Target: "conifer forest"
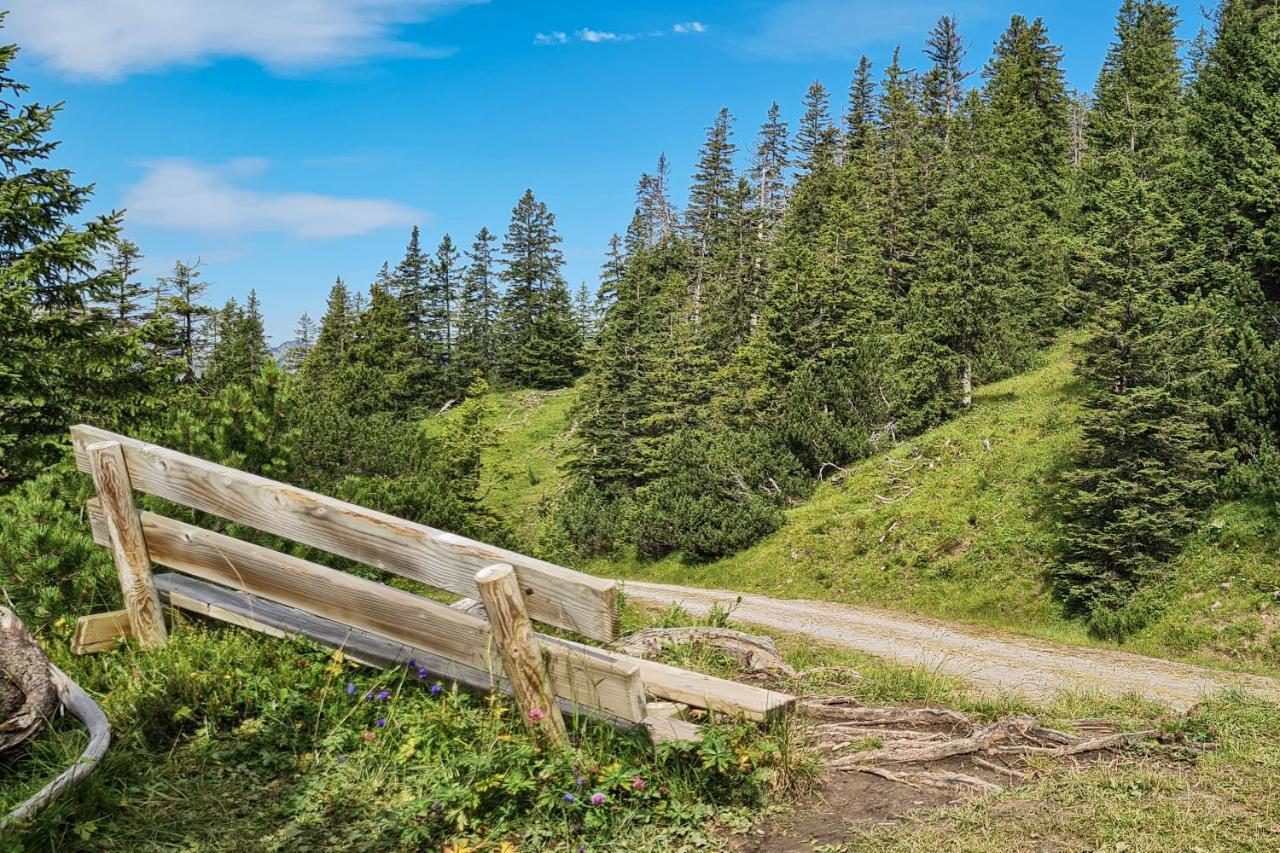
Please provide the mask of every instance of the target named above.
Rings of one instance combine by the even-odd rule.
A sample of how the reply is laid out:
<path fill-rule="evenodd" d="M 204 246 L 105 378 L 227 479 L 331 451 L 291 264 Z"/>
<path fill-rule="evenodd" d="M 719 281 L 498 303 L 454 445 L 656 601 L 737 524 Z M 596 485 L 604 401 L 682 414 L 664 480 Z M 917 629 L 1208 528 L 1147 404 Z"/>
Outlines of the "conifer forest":
<path fill-rule="evenodd" d="M 403 233 L 404 251 L 359 281 L 329 279 L 322 316 L 300 315 L 291 340 L 270 345 L 258 292 L 213 304 L 210 265 L 190 257 L 156 278 L 139 273 L 149 249 L 130 240 L 130 211 L 99 212 L 91 174 L 56 165 L 60 116 L 75 111 L 10 76 L 22 44 L 0 47 L 0 602 L 15 611 L 56 662 L 103 702 L 118 739 L 94 781 L 0 842 L 7 849 L 715 849 L 782 850 L 751 834 L 767 805 L 806 797 L 823 773 L 796 755 L 798 733 L 710 726 L 698 749 L 655 749 L 584 728 L 570 757 L 543 752 L 481 699 L 408 675 L 404 739 L 382 747 L 389 715 L 350 724 L 367 683 L 324 650 L 227 628 L 176 633 L 160 658 L 69 657 L 64 647 L 77 617 L 122 606 L 110 553 L 93 545 L 82 508 L 94 485 L 77 471 L 68 428 L 82 422 L 596 575 L 863 605 L 1272 678 L 1280 666 L 1280 368 L 1280 6 L 1268 0 L 1220 0 L 1194 42 L 1179 38 L 1182 10 L 1161 0 L 1120 0 L 1104 61 L 1089 92 L 1069 87 L 1051 20 L 1016 13 L 991 46 L 965 37 L 963 18 L 945 16 L 879 67 L 866 57 L 782 103 L 759 103 L 750 121 L 725 109 L 709 116 L 692 174 L 676 174 L 661 150 L 636 185 L 594 282 L 570 282 L 556 212 L 529 187 L 474 234 L 450 233 L 448 221 Z M 813 849 L 1270 850 L 1280 830 L 1278 692 L 1161 711 L 1147 699 L 1072 698 L 1052 708 L 972 695 L 943 676 L 782 635 L 777 644 L 794 667 L 861 673 L 841 688 L 870 704 L 957 708 L 977 718 L 1037 713 L 1054 720 L 1148 720 L 1160 742 L 1133 765 L 1084 762 L 1079 777 L 1011 768 L 995 781 L 1033 792 L 1016 814 L 982 798 L 911 822 L 870 822 Z M 65 724 L 56 743 L 0 758 L 0 788 L 26 791 L 78 753 Z M 645 610 L 624 588 L 623 627 L 727 627 L 733 611 Z M 237 791 L 265 792 L 227 809 L 234 838 L 208 834 L 211 815 Z M 693 647 L 675 662 L 724 675 L 727 658 Z M 231 525 L 228 530 L 324 563 L 308 549 Z M 797 697 L 823 692 L 818 681 L 788 686 Z M 1207 816 L 1224 797 L 1232 818 Z"/>

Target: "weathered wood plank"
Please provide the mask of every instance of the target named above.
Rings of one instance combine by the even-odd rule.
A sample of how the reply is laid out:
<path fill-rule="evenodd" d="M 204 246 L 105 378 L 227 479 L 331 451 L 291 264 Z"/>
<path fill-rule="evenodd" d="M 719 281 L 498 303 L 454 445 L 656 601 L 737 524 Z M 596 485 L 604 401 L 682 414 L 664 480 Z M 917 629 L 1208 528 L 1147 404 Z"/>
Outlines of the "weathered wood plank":
<path fill-rule="evenodd" d="M 109 542 L 131 628 L 143 649 L 160 648 L 166 643 L 167 633 L 158 597 L 152 580 L 151 563 L 133 500 L 133 489 L 120 442 L 105 440 L 86 444 L 84 450 L 87 467 L 92 476 L 106 522 Z"/>
<path fill-rule="evenodd" d="M 163 573 L 156 576 L 156 584 L 162 599 L 177 608 L 278 636 L 302 637 L 342 652 L 350 660 L 380 668 L 403 666 L 411 660 L 428 671 L 430 678 L 456 683 L 467 689 L 486 693 L 495 690 L 511 694 L 510 683 L 505 677 L 449 660 L 429 650 L 396 641 L 278 603 L 174 573 Z M 556 699 L 563 714 L 588 716 L 625 728 L 643 728 L 642 724 L 609 715 L 596 709 L 561 698 Z"/>
<path fill-rule="evenodd" d="M 561 746 L 568 744 L 564 722 L 554 701 L 549 677 L 541 648 L 534 635 L 512 567 L 508 564 L 496 564 L 477 572 L 476 580 L 495 639 L 523 721 L 531 733 L 540 733 L 552 743 Z"/>
<path fill-rule="evenodd" d="M 472 598 L 479 598 L 474 573 L 497 562 L 514 566 L 531 618 L 573 631 L 596 640 L 611 641 L 618 635 L 616 583 L 358 506 L 90 426 L 80 425 L 71 428 L 78 466 L 88 472 L 87 446 L 106 439 L 120 442 L 134 489 Z"/>
<path fill-rule="evenodd" d="M 658 662 L 616 655 L 620 659 L 639 665 L 641 677 L 649 693 L 659 698 L 754 721 L 770 720 L 794 710 L 796 699 L 786 694 L 686 670 Z"/>
<path fill-rule="evenodd" d="M 126 610 L 117 610 L 80 617 L 77 621 L 71 647 L 72 654 L 81 655 L 116 649 L 122 640 L 133 636 L 128 614 Z"/>
<path fill-rule="evenodd" d="M 395 640 L 427 649 L 476 669 L 501 672 L 501 662 L 492 653 L 492 635 L 488 621 L 416 595 L 146 511 L 139 519 L 153 561 L 199 578 L 254 593 L 262 597 Z M 548 666 L 555 695 L 637 723 L 645 716 L 644 690 L 635 662 L 617 663 L 619 657 L 557 644 L 550 646 Z M 106 531 L 98 501 L 90 501 L 89 506 L 95 541 L 104 542 Z"/>
<path fill-rule="evenodd" d="M 684 741 L 691 741 L 696 742 L 701 740 L 701 728 L 696 724 L 673 717 L 655 715 L 643 719 L 642 724 L 649 733 L 651 740 L 656 744 L 665 742 Z"/>

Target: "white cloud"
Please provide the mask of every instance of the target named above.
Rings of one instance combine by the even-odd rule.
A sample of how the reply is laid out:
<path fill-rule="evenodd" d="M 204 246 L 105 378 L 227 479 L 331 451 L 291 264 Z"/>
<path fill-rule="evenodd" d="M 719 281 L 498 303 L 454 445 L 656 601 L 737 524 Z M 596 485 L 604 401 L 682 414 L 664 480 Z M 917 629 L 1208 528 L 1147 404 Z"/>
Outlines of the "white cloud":
<path fill-rule="evenodd" d="M 177 65 L 195 65 L 223 57 L 247 58 L 275 70 L 289 71 L 354 63 L 376 55 L 439 57 L 453 52 L 396 40 L 397 26 L 428 20 L 478 0 L 8 0 L 7 34 L 46 64 L 67 76 L 114 80 L 131 73 Z"/>
<path fill-rule="evenodd" d="M 279 192 L 250 189 L 235 184 L 264 174 L 268 164 L 259 158 L 243 158 L 218 166 L 209 166 L 183 159 L 169 159 L 148 163 L 146 175 L 126 193 L 124 203 L 130 221 L 159 228 L 210 233 L 235 234 L 278 232 L 302 239 L 330 239 L 367 233 L 384 227 L 406 225 L 424 219 L 423 213 L 396 202 L 378 198 L 351 198 L 303 192 Z"/>
<path fill-rule="evenodd" d="M 572 36 L 563 31 L 540 32 L 535 34 L 534 43 L 540 45 L 564 45 L 572 41 L 588 43 L 628 42 L 644 38 L 660 38 L 667 34 L 667 30 L 653 30 L 641 33 L 619 33 L 611 31 L 605 31 L 584 27 L 574 31 Z M 707 28 L 704 24 L 695 21 L 691 22 L 678 23 L 672 26 L 671 31 L 678 34 L 698 34 L 706 32 Z"/>

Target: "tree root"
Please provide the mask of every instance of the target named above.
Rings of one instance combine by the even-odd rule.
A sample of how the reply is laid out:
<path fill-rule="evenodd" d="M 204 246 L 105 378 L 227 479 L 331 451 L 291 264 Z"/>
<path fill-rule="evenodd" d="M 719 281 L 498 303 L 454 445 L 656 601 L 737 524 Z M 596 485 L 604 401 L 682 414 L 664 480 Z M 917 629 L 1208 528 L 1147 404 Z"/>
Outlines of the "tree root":
<path fill-rule="evenodd" d="M 39 734 L 58 707 L 59 700 L 50 663 L 44 652 L 14 613 L 0 606 L 0 753 L 15 749 Z"/>
<path fill-rule="evenodd" d="M 1029 772 L 1002 763 L 1012 756 L 1024 761 L 1033 757 L 1062 758 L 1116 749 L 1133 742 L 1158 737 L 1155 730 L 1120 732 L 1113 721 L 1090 719 L 1072 721 L 1071 727 L 1085 733 L 1080 736 L 1039 725 L 1032 716 L 1016 715 L 981 724 L 964 714 L 941 708 L 877 708 L 861 706 L 847 697 L 802 697 L 800 707 L 815 719 L 809 730 L 813 743 L 827 753 L 836 753 L 826 764 L 833 770 L 866 773 L 915 788 L 930 787 L 995 793 L 1029 778 Z M 951 760 L 967 770 L 968 764 L 1000 775 L 1001 783 L 951 769 L 940 770 L 933 765 Z"/>

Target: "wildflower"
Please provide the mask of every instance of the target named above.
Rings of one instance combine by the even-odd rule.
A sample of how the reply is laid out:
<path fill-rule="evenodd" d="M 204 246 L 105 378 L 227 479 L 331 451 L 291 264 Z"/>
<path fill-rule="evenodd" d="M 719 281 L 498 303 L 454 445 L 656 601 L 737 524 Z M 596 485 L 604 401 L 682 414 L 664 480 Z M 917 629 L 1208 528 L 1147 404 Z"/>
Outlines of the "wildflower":
<path fill-rule="evenodd" d="M 603 804 L 606 798 L 604 794 L 600 792 L 596 792 L 591 795 L 590 800 L 592 804 L 598 806 Z"/>
<path fill-rule="evenodd" d="M 377 699 L 380 701 L 385 701 L 390 695 L 389 691 L 385 690 L 380 690 L 377 695 Z"/>
<path fill-rule="evenodd" d="M 412 658 L 407 661 L 407 666 L 409 669 L 413 669 L 417 668 L 417 664 L 416 659 Z"/>
<path fill-rule="evenodd" d="M 362 739 L 366 741 L 371 741 L 375 739 L 375 735 L 374 732 L 366 730 L 361 735 Z"/>
<path fill-rule="evenodd" d="M 356 684 L 348 682 L 345 688 L 347 695 L 354 695 L 356 691 Z"/>
<path fill-rule="evenodd" d="M 438 696 L 442 693 L 443 689 L 441 683 L 437 682 L 431 686 L 430 690 L 431 696 Z"/>
<path fill-rule="evenodd" d="M 632 786 L 635 791 L 643 791 L 647 784 L 643 778 L 638 777 L 633 780 Z"/>
<path fill-rule="evenodd" d="M 528 713 L 528 717 L 531 722 L 536 723 L 543 719 L 545 717 L 545 713 L 540 708 L 532 708 Z"/>
<path fill-rule="evenodd" d="M 428 673 L 425 667 L 419 667 L 416 674 L 418 679 L 424 679 Z"/>
<path fill-rule="evenodd" d="M 383 728 L 386 726 L 387 722 L 386 718 L 378 718 L 375 722 L 375 727 L 379 728 Z"/>
<path fill-rule="evenodd" d="M 571 793 L 566 793 L 562 796 L 567 804 L 573 804 L 575 801 L 575 796 Z"/>
<path fill-rule="evenodd" d="M 578 787 L 582 787 L 585 783 L 585 779 L 581 776 L 577 776 L 575 779 L 575 783 Z"/>
<path fill-rule="evenodd" d="M 372 701 L 374 697 L 373 691 L 369 691 L 365 693 L 364 698 L 365 701 Z"/>

